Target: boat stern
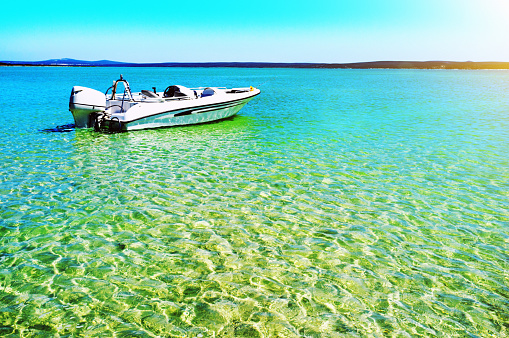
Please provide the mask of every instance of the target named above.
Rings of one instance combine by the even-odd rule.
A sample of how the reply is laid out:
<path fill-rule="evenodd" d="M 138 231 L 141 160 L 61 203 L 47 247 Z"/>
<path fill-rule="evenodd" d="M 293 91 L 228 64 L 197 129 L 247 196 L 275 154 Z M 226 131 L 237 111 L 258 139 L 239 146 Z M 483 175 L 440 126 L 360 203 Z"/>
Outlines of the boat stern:
<path fill-rule="evenodd" d="M 75 122 L 75 128 L 88 128 L 93 127 L 95 120 L 95 114 L 104 112 L 106 108 L 106 98 L 104 94 L 96 90 L 90 88 L 78 86 L 73 86 L 69 101 L 69 109 L 73 115 Z"/>

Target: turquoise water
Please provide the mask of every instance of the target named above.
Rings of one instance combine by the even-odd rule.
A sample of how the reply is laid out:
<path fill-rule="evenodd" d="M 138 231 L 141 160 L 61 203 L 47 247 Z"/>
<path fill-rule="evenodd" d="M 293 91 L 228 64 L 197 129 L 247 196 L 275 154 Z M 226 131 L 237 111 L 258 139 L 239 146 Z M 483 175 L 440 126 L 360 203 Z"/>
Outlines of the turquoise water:
<path fill-rule="evenodd" d="M 509 71 L 328 70 L 249 69 L 54 68 L 0 67 L 0 336 L 166 337 L 509 337 Z M 74 123 L 66 105 L 74 84 L 105 90 L 121 72 L 135 90 L 178 84 L 189 86 L 260 86 L 262 93 L 232 119 L 210 124 L 116 134 L 99 134 L 89 130 L 55 127 Z"/>

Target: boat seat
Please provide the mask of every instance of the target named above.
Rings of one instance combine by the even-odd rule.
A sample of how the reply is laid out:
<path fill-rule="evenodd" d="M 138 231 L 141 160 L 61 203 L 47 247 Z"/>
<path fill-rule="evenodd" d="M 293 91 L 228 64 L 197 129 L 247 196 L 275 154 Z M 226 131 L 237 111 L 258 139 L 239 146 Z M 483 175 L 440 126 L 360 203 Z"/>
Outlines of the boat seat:
<path fill-rule="evenodd" d="M 141 93 L 147 97 L 150 98 L 159 98 L 159 96 L 155 93 L 151 91 L 147 90 L 142 90 Z"/>
<path fill-rule="evenodd" d="M 215 94 L 215 93 L 214 89 L 210 88 L 210 87 L 204 89 L 201 95 L 202 98 L 205 97 L 211 96 Z"/>

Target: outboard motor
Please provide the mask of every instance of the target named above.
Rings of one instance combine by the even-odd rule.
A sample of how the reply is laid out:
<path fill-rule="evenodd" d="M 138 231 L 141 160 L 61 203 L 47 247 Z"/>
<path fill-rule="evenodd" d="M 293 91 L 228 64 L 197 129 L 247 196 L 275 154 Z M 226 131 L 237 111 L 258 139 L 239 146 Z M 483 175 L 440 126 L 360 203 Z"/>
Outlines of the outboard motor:
<path fill-rule="evenodd" d="M 106 107 L 106 98 L 104 93 L 90 88 L 78 86 L 74 86 L 72 90 L 69 102 L 69 109 L 72 113 L 75 121 L 75 128 L 89 128 L 94 126 L 96 115 L 105 111 Z"/>

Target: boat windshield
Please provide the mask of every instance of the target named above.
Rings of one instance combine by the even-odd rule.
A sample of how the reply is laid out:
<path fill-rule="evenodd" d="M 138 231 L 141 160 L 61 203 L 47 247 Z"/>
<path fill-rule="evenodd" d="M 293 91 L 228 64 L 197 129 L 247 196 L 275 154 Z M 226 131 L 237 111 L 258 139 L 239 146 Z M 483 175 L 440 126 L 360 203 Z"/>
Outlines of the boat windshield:
<path fill-rule="evenodd" d="M 186 87 L 179 85 L 171 85 L 166 88 L 162 97 L 169 98 L 188 97 L 190 98 L 195 96 L 195 92 Z"/>

